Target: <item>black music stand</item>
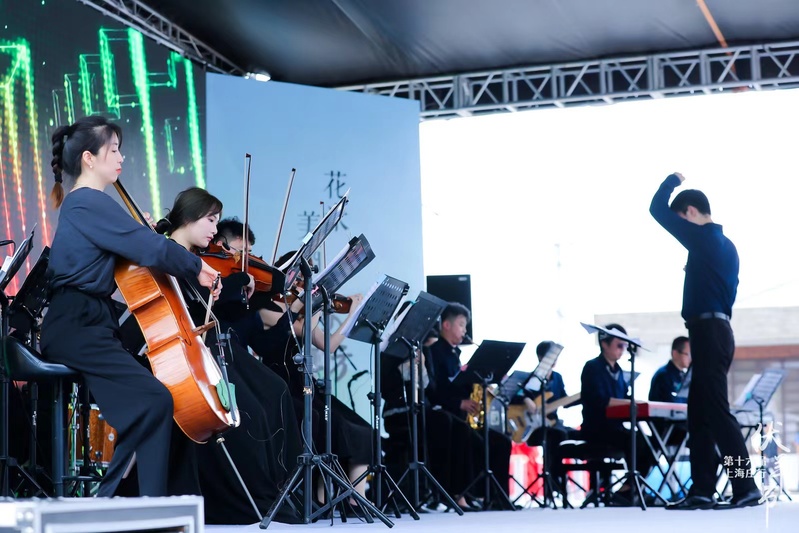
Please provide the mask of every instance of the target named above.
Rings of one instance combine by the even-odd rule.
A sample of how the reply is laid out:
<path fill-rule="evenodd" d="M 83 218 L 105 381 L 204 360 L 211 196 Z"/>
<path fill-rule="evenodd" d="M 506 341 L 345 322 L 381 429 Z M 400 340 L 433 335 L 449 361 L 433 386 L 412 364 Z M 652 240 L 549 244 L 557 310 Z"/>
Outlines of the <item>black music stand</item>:
<path fill-rule="evenodd" d="M 356 500 L 365 513 L 364 518 L 368 523 L 373 523 L 372 514 L 388 527 L 392 527 L 393 523 L 367 500 L 355 491 L 352 485 L 340 475 L 341 469 L 339 464 L 337 473 L 326 461 L 324 457 L 314 453 L 312 446 L 312 400 L 314 391 L 312 343 L 312 324 L 313 290 L 304 290 L 305 329 L 302 353 L 294 357 L 294 361 L 300 366 L 304 381 L 303 386 L 304 406 L 302 430 L 303 452 L 297 457 L 297 464 L 288 481 L 258 526 L 262 529 L 268 528 L 282 505 L 287 502 L 294 508 L 293 502 L 287 498 L 298 493 L 302 493 L 302 521 L 306 524 L 334 509 L 341 502 L 350 497 Z M 298 273 L 302 273 L 307 288 L 313 287 L 313 270 L 308 260 L 316 248 L 309 247 L 307 243 L 313 243 L 317 248 L 340 220 L 346 200 L 346 195 L 341 200 L 317 227 L 320 237 L 315 233 L 306 239 L 301 251 L 288 265 L 289 271 L 297 267 L 297 272 L 288 283 L 292 283 Z M 313 511 L 313 468 L 319 469 L 321 475 L 327 475 L 341 490 L 334 499 L 328 491 L 328 502 Z M 332 219 L 332 223 L 324 222 Z"/>
<path fill-rule="evenodd" d="M 347 475 L 332 450 L 332 384 L 330 378 L 330 315 L 333 311 L 331 303 L 331 295 L 335 294 L 345 283 L 369 264 L 375 256 L 368 241 L 364 235 L 351 239 L 347 245 L 328 265 L 317 277 L 312 293 L 313 306 L 312 315 L 321 309 L 323 314 L 322 322 L 324 331 L 323 360 L 323 380 L 321 388 L 324 395 L 325 447 L 325 452 L 322 456 L 324 461 L 346 479 Z M 331 498 L 333 491 L 331 480 L 323 476 L 323 481 L 327 499 Z M 342 517 L 346 520 L 346 511 L 342 503 Z M 361 478 L 351 485 L 356 486 Z"/>
<path fill-rule="evenodd" d="M 419 357 L 416 352 L 421 352 L 421 344 L 436 323 L 447 305 L 446 301 L 422 291 L 414 302 L 394 324 L 394 331 L 385 330 L 384 335 L 389 335 L 383 342 L 381 346 L 384 354 L 403 360 L 410 359 L 411 365 L 410 373 L 413 398 L 411 409 L 411 461 L 399 480 L 399 485 L 410 473 L 413 489 L 412 508 L 416 510 L 421 509 L 420 486 L 420 473 L 424 476 L 444 501 L 460 515 L 464 514 L 462 510 L 419 458 L 419 434 L 418 417 L 420 410 L 425 408 L 419 391 L 424 389 L 423 383 L 418 383 L 419 369 Z"/>
<path fill-rule="evenodd" d="M 524 489 L 524 493 L 530 494 L 533 499 L 543 507 L 547 507 L 551 505 L 553 509 L 558 509 L 553 495 L 555 491 L 552 483 L 551 474 L 548 469 L 549 457 L 548 440 L 549 430 L 547 420 L 547 399 L 546 395 L 549 376 L 564 346 L 553 342 L 545 355 L 531 374 L 529 379 L 524 386 L 525 390 L 540 393 L 541 400 L 540 413 L 541 428 L 543 432 L 542 445 L 542 469 L 540 474 Z M 538 502 L 534 496 L 529 491 L 540 478 L 542 482 L 543 502 Z M 522 439 L 526 442 L 534 429 Z"/>
<path fill-rule="evenodd" d="M 482 404 L 485 411 L 487 405 L 488 393 L 488 386 L 501 380 L 515 363 L 524 348 L 525 343 L 508 342 L 489 340 L 484 340 L 467 364 L 465 369 L 458 373 L 453 379 L 453 384 L 464 389 L 478 382 L 482 385 L 483 393 Z M 517 510 L 508 497 L 507 487 L 503 488 L 496 478 L 490 466 L 490 430 L 488 421 L 484 420 L 483 424 L 484 450 L 484 462 L 483 469 L 480 473 L 464 490 L 465 494 L 482 479 L 484 483 L 484 495 L 483 510 L 490 509 L 492 502 L 492 488 L 496 493 L 499 502 L 509 510 Z"/>
<path fill-rule="evenodd" d="M 304 237 L 302 246 L 297 251 L 297 252 L 282 265 L 276 265 L 279 270 L 286 272 L 285 279 L 285 291 L 291 289 L 301 270 L 301 259 L 305 259 L 308 263 L 312 256 L 319 247 L 334 229 L 343 216 L 344 209 L 348 201 L 349 189 L 320 221 L 315 228 Z"/>
<path fill-rule="evenodd" d="M 766 369 L 757 380 L 752 388 L 746 396 L 746 401 L 736 410 L 751 411 L 757 411 L 759 419 L 759 432 L 761 441 L 758 446 L 760 454 L 760 465 L 754 474 L 759 470 L 761 474 L 761 485 L 765 492 L 766 484 L 767 467 L 765 455 L 765 447 L 763 444 L 763 435 L 765 432 L 765 409 L 771 401 L 774 395 L 784 379 L 786 374 L 785 370 L 779 369 Z M 782 492 L 791 500 L 784 488 L 780 487 Z"/>
<path fill-rule="evenodd" d="M 0 496 L 6 497 L 10 496 L 9 479 L 12 471 L 18 472 L 24 480 L 43 492 L 40 485 L 36 481 L 18 462 L 16 458 L 9 456 L 9 414 L 8 409 L 10 398 L 10 379 L 7 368 L 7 349 L 6 342 L 10 329 L 10 318 L 9 314 L 10 298 L 6 295 L 5 290 L 32 251 L 35 225 L 29 236 L 15 250 L 14 254 L 3 262 L 0 272 L 0 311 L 2 315 L 0 334 L 2 338 L 2 358 L 0 358 L 0 380 L 1 384 L 0 397 L 2 420 L 0 420 L 0 462 L 2 462 L 2 481 L 0 485 Z"/>
<path fill-rule="evenodd" d="M 595 333 L 602 332 L 608 336 L 617 338 L 627 342 L 631 365 L 630 370 L 630 407 L 631 443 L 630 464 L 628 464 L 627 473 L 616 483 L 623 485 L 626 481 L 631 483 L 633 499 L 637 494 L 640 508 L 645 511 L 647 508 L 643 493 L 642 485 L 646 486 L 656 498 L 660 499 L 665 504 L 669 503 L 645 479 L 643 475 L 637 470 L 637 436 L 639 429 L 637 423 L 637 404 L 635 398 L 635 382 L 638 375 L 635 371 L 635 359 L 638 348 L 643 347 L 640 339 L 630 337 L 615 328 L 610 330 L 597 326 L 580 323 L 588 333 Z"/>
<path fill-rule="evenodd" d="M 371 262 L 376 257 L 365 235 L 361 234 L 360 236 L 352 238 L 336 257 L 329 263 L 327 267 L 316 276 L 317 280 L 314 285 L 313 302 L 313 315 L 323 307 L 322 289 L 326 290 L 329 296 L 335 294 L 345 283 L 351 279 Z"/>
<path fill-rule="evenodd" d="M 418 520 L 419 516 L 388 471 L 382 460 L 381 409 L 382 405 L 381 364 L 381 336 L 403 297 L 407 294 L 409 287 L 407 283 L 386 275 L 383 280 L 371 290 L 353 318 L 349 330 L 341 332 L 349 338 L 372 344 L 374 349 L 373 392 L 368 395 L 373 408 L 373 417 L 372 430 L 373 434 L 372 463 L 369 468 L 354 484 L 356 485 L 370 473 L 374 476 L 374 502 L 377 509 L 384 510 L 390 501 L 398 519 L 401 516 L 396 498 L 401 499 L 414 519 Z M 384 482 L 389 492 L 384 502 L 383 496 L 383 486 Z"/>

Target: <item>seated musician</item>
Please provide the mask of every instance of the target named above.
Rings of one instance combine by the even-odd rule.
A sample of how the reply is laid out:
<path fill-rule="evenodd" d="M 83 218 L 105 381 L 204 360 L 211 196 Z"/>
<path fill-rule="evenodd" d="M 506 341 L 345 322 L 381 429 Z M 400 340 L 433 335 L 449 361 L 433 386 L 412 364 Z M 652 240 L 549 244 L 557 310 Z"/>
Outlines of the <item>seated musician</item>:
<path fill-rule="evenodd" d="M 631 442 L 630 431 L 624 428 L 623 419 L 608 419 L 606 412 L 608 405 L 630 405 L 628 386 L 618 362 L 627 350 L 628 343 L 620 338 L 611 336 L 599 331 L 600 355 L 586 363 L 581 374 L 581 395 L 583 406 L 583 422 L 580 433 L 581 438 L 589 444 L 607 447 L 624 452 L 628 466 L 631 461 Z M 645 476 L 654 463 L 652 456 L 643 437 L 639 431 L 637 443 L 637 470 Z M 618 331 L 626 335 L 626 330 L 618 324 L 608 324 L 605 329 Z M 623 492 L 629 490 L 629 485 L 619 489 Z"/>
<path fill-rule="evenodd" d="M 268 512 L 294 464 L 294 459 L 301 451 L 298 425 L 285 383 L 248 353 L 240 338 L 245 338 L 246 329 L 233 325 L 245 312 L 254 288 L 253 276 L 238 272 L 223 278 L 219 298 L 212 310 L 222 333 L 230 333 L 230 339 L 223 343 L 227 374 L 239 409 L 240 425 L 224 433 L 225 447 L 261 514 Z M 203 445 L 181 450 L 198 456 L 192 465 L 197 486 L 195 494 L 203 494 L 206 523 L 242 524 L 251 523 L 258 518 L 243 490 L 224 450 L 212 441 Z M 238 229 L 238 250 L 244 249 L 241 240 L 243 225 L 229 222 L 222 225 L 223 232 L 218 232 L 218 222 L 223 203 L 206 191 L 196 187 L 185 190 L 178 195 L 168 215 L 156 225 L 156 232 L 168 234 L 170 240 L 195 253 L 207 247 L 210 241 L 229 236 L 232 231 Z M 208 290 L 183 280 L 178 281 L 194 325 L 199 326 L 205 322 Z M 142 342 L 129 327 L 125 327 L 125 344 L 137 351 Z M 173 454 L 170 458 L 170 476 L 174 468 L 188 469 L 186 456 Z M 218 354 L 217 331 L 211 328 L 205 339 L 213 354 Z M 282 509 L 276 520 L 282 522 L 296 522 L 299 518 L 288 510 Z M 251 231 L 248 246 L 255 241 Z M 191 479 L 185 472 L 182 478 Z M 185 489 L 178 493 L 190 493 Z"/>
<path fill-rule="evenodd" d="M 429 380 L 432 373 L 430 347 L 440 339 L 439 328 L 435 326 L 424 341 L 417 378 L 425 390 L 424 412 L 417 417 L 419 460 L 424 463 L 433 476 L 464 511 L 476 510 L 475 502 L 467 499 L 464 491 L 480 471 L 479 464 L 474 464 L 474 448 L 480 446 L 479 434 L 466 424 L 463 416 L 457 416 L 430 403 L 429 398 L 436 395 L 435 385 Z M 398 358 L 383 354 L 381 370 L 382 393 L 385 401 L 383 409 L 384 427 L 395 450 L 405 450 L 409 461 L 411 456 L 411 406 L 414 396 L 411 386 L 411 370 L 410 359 L 402 362 Z M 438 494 L 431 494 L 436 503 L 445 504 L 445 499 Z M 460 446 L 442 446 L 441 443 L 460 443 Z M 398 473 L 397 478 L 404 473 L 406 463 Z M 400 307 L 397 316 L 402 313 L 407 302 Z"/>
<path fill-rule="evenodd" d="M 558 485 L 562 487 L 562 472 L 558 471 L 561 461 L 558 452 L 561 441 L 577 438 L 578 434 L 577 430 L 565 426 L 555 410 L 547 416 L 551 423 L 547 431 L 547 451 L 548 469 L 558 480 Z M 547 397 L 547 402 L 553 402 L 568 397 L 561 374 L 554 370 L 554 365 L 547 378 L 546 393 L 552 393 L 552 397 Z M 537 427 L 526 441 L 529 446 L 542 446 L 545 431 L 543 427 Z M 536 346 L 536 353 L 539 363 L 544 358 L 552 345 L 552 341 L 543 341 Z M 523 388 L 525 396 L 533 400 L 539 400 L 536 409 L 530 414 L 540 418 L 540 391 L 531 391 Z M 535 379 L 533 383 L 539 383 Z"/>
<path fill-rule="evenodd" d="M 470 311 L 460 303 L 450 302 L 441 315 L 440 339 L 429 347 L 431 362 L 431 385 L 428 399 L 431 405 L 440 405 L 443 409 L 457 417 L 465 420 L 467 414 L 472 415 L 479 414 L 480 407 L 479 403 L 471 399 L 471 389 L 467 390 L 459 388 L 451 380 L 461 369 L 460 355 L 461 351 L 458 347 L 466 336 L 466 328 L 470 318 Z M 504 434 L 490 429 L 489 436 L 490 466 L 501 487 L 508 487 L 511 440 Z M 483 469 L 484 443 L 474 447 L 473 460 L 478 473 Z"/>
<path fill-rule="evenodd" d="M 691 353 L 689 339 L 681 335 L 673 340 L 671 354 L 671 360 L 665 365 L 656 371 L 652 379 L 649 396 L 650 401 L 682 403 L 687 403 L 688 398 L 687 394 L 679 394 L 684 388 L 690 386 Z"/>
<path fill-rule="evenodd" d="M 665 365 L 656 371 L 652 379 L 648 399 L 652 401 L 678 403 L 687 404 L 688 398 L 687 392 L 690 386 L 692 373 L 690 368 L 692 360 L 689 339 L 684 336 L 679 336 L 672 341 L 671 360 Z M 679 446 L 687 434 L 687 423 L 681 422 L 675 424 L 666 443 L 671 446 Z M 659 432 L 663 435 L 668 428 L 668 424 L 662 421 L 654 421 Z"/>

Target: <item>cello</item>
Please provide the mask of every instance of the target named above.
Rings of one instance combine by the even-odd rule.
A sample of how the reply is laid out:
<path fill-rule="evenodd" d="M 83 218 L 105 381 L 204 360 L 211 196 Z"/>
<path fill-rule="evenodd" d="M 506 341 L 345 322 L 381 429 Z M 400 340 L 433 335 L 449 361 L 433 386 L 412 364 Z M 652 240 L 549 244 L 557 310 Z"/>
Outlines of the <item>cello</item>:
<path fill-rule="evenodd" d="M 176 279 L 172 276 L 119 258 L 115 268 L 116 283 L 132 315 L 136 318 L 147 344 L 147 356 L 154 376 L 166 386 L 173 398 L 175 422 L 190 439 L 198 443 L 205 443 L 215 435 L 238 425 L 240 419 L 234 406 L 230 411 L 223 406 L 218 390 L 228 388 L 220 369 L 200 336 L 211 327 L 213 323 L 195 327 Z M 117 179 L 114 185 L 134 219 L 150 228 L 142 211 Z"/>

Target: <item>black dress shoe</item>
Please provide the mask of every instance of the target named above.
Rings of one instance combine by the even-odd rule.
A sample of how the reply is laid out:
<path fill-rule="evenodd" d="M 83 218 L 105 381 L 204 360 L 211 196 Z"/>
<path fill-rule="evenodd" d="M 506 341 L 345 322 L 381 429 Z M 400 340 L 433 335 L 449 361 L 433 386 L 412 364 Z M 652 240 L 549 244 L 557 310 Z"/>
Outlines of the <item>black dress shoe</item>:
<path fill-rule="evenodd" d="M 704 510 L 715 508 L 716 504 L 715 500 L 711 497 L 696 495 L 690 495 L 680 501 L 667 505 L 665 510 L 695 510 L 699 509 Z"/>
<path fill-rule="evenodd" d="M 728 504 L 720 505 L 716 508 L 721 510 L 728 509 L 734 509 L 755 506 L 761 505 L 764 501 L 761 501 L 762 495 L 759 490 L 755 489 L 739 496 L 733 496 L 732 500 Z"/>

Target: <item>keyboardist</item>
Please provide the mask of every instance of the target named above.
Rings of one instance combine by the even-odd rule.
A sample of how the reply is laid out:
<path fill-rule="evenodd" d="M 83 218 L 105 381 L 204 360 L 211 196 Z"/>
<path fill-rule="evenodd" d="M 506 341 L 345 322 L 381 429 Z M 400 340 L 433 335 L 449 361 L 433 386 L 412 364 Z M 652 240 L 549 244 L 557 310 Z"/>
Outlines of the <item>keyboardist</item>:
<path fill-rule="evenodd" d="M 624 428 L 622 419 L 607 419 L 606 408 L 611 405 L 629 405 L 628 386 L 618 362 L 627 350 L 628 343 L 622 339 L 608 335 L 600 331 L 599 335 L 600 355 L 585 364 L 581 377 L 581 394 L 583 406 L 583 423 L 581 429 L 581 438 L 591 445 L 595 445 L 623 451 L 629 465 L 631 461 L 631 442 L 630 431 Z M 655 462 L 642 436 L 638 433 L 637 452 L 637 470 L 645 476 Z M 610 324 L 604 327 L 608 331 L 615 330 L 626 335 L 626 330 L 618 324 Z M 620 488 L 621 493 L 629 490 L 629 486 Z"/>
<path fill-rule="evenodd" d="M 665 365 L 656 371 L 652 379 L 649 395 L 649 401 L 687 403 L 688 397 L 685 389 L 690 386 L 689 370 L 691 363 L 691 355 L 689 339 L 683 335 L 674 339 L 672 343 L 671 360 Z"/>

